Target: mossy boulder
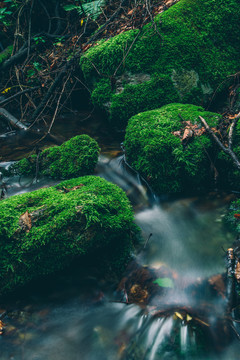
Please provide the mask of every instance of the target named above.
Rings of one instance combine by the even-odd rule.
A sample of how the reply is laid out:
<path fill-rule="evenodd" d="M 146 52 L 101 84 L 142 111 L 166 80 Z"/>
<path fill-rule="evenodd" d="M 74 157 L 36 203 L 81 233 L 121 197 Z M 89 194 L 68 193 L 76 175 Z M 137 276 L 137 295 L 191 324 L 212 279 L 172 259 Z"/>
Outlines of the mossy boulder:
<path fill-rule="evenodd" d="M 86 175 L 92 174 L 97 163 L 100 149 L 96 141 L 87 135 L 79 135 L 67 141 L 60 146 L 56 146 L 46 149 L 40 153 L 39 158 L 37 155 L 33 155 L 28 158 L 25 158 L 16 163 L 12 166 L 12 170 L 15 174 L 22 175 L 35 175 L 37 166 L 40 174 L 54 178 L 59 178 L 66 179 Z"/>
<path fill-rule="evenodd" d="M 185 121 L 191 122 L 192 126 L 198 125 L 202 127 L 200 123 L 199 116 L 203 116 L 210 126 L 216 126 L 220 117 L 218 114 L 204 111 L 202 107 L 186 104 L 180 104 L 176 103 L 166 105 L 159 109 L 154 110 L 141 113 L 134 116 L 130 119 L 126 131 L 125 141 L 124 143 L 128 162 L 149 182 L 155 192 L 159 194 L 168 193 L 192 192 L 210 189 L 214 182 L 214 175 L 211 171 L 211 159 L 215 159 L 215 149 L 211 140 L 205 132 L 200 136 L 193 136 L 183 143 L 180 137 L 175 134 L 179 131 L 183 131 L 186 125 Z"/>
<path fill-rule="evenodd" d="M 1 263 L 0 280 L 0 295 L 14 288 L 42 275 L 51 273 L 69 264 L 78 255 L 80 261 L 85 256 L 93 254 L 99 262 L 117 260 L 114 264 L 116 271 L 122 270 L 125 263 L 129 258 L 132 242 L 136 235 L 136 227 L 133 223 L 133 212 L 126 195 L 120 188 L 99 177 L 93 176 L 86 176 L 62 182 L 56 186 L 42 189 L 33 192 L 11 197 L 0 202 L 0 259 Z"/>
<path fill-rule="evenodd" d="M 238 0 L 201 0 L 181 0 L 166 11 L 155 17 L 155 27 L 151 23 L 143 27 L 142 31 L 138 30 L 130 30 L 105 41 L 101 41 L 86 52 L 81 59 L 80 64 L 85 78 L 92 88 L 92 101 L 100 107 L 108 110 L 113 125 L 122 128 L 126 125 L 127 120 L 134 114 L 160 107 L 166 104 L 176 102 L 204 105 L 215 95 L 227 87 L 227 77 L 239 70 L 240 40 L 240 12 Z"/>

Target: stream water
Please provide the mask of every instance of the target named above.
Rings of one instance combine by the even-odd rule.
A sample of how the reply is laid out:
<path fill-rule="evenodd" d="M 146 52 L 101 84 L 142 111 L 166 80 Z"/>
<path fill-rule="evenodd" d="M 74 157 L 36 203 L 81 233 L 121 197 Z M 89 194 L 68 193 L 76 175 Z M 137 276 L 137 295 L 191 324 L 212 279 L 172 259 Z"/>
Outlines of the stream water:
<path fill-rule="evenodd" d="M 173 309 L 164 317 L 152 317 L 143 306 L 115 302 L 120 299 L 114 287 L 109 286 L 107 281 L 98 277 L 97 269 L 89 269 L 80 273 L 69 269 L 55 277 L 25 288 L 23 292 L 8 301 L 8 314 L 4 316 L 4 309 L 0 309 L 6 326 L 5 332 L 0 338 L 0 360 L 6 360 L 78 360 L 118 360 L 201 359 L 237 359 L 239 355 L 239 343 L 234 342 L 225 346 L 224 341 L 208 332 L 210 342 L 214 340 L 220 343 L 213 346 L 203 339 L 202 329 L 210 327 L 217 328 L 215 316 L 223 311 L 225 301 L 222 296 L 212 297 L 201 286 L 203 280 L 225 271 L 224 251 L 233 241 L 232 235 L 224 228 L 222 220 L 230 197 L 211 194 L 201 198 L 197 197 L 176 199 L 156 199 L 148 188 L 144 187 L 139 181 L 138 176 L 122 165 L 121 157 L 111 159 L 101 155 L 98 166 L 97 174 L 117 184 L 125 190 L 135 208 L 135 220 L 142 230 L 145 244 L 136 256 L 137 263 L 158 269 L 163 264 L 176 274 L 176 287 L 165 293 L 161 300 L 161 305 Z M 34 190 L 40 187 L 55 184 L 51 180 L 42 178 L 32 182 L 33 179 L 3 178 L 7 186 L 7 196 Z M 188 314 L 189 307 L 193 312 L 208 302 L 216 312 L 209 316 L 207 325 L 202 323 L 200 333 L 195 323 L 191 323 L 192 313 Z M 196 298 L 191 292 L 184 289 L 191 289 L 191 284 L 198 285 L 201 289 Z M 2 170 L 7 168 L 11 162 L 0 163 Z M 175 310 L 180 306 L 187 310 L 184 314 Z M 151 232 L 152 236 L 147 240 Z"/>

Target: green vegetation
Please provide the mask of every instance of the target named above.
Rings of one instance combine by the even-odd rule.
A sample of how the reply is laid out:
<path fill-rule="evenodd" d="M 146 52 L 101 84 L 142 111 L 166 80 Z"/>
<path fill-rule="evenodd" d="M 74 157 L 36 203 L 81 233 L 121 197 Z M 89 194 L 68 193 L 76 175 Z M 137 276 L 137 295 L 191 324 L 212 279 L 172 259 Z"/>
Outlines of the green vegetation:
<path fill-rule="evenodd" d="M 240 231 L 240 220 L 239 222 L 240 216 L 240 199 L 237 200 L 232 202 L 228 211 L 227 215 L 225 216 L 225 220 L 230 228 L 235 234 L 239 239 Z"/>
<path fill-rule="evenodd" d="M 217 94 L 226 88 L 228 76 L 239 70 L 240 34 L 240 13 L 238 0 L 201 0 L 201 7 L 198 0 L 182 0 L 154 19 L 158 32 L 152 24 L 145 25 L 141 32 L 137 30 L 128 31 L 95 45 L 86 52 L 80 63 L 84 76 L 92 88 L 92 102 L 109 111 L 111 120 L 114 126 L 124 127 L 129 117 L 140 112 L 157 108 L 168 103 L 175 102 L 198 104 L 205 104 L 212 96 L 215 90 Z M 137 80 L 135 76 L 142 73 L 150 75 L 150 80 L 142 82 Z M 119 81 L 124 90 L 120 92 L 116 91 Z M 128 73 L 131 80 L 125 81 L 123 76 Z"/>
<path fill-rule="evenodd" d="M 191 121 L 191 125 L 198 124 L 201 129 L 199 118 L 200 115 L 204 117 L 210 126 L 216 125 L 220 117 L 218 114 L 207 112 L 201 107 L 193 105 L 183 104 L 170 104 L 164 106 L 160 109 L 149 111 L 136 115 L 130 119 L 126 130 L 125 145 L 127 160 L 144 178 L 148 180 L 154 191 L 159 194 L 166 193 L 191 192 L 210 189 L 213 184 L 213 180 L 214 176 L 211 172 L 211 164 L 209 158 L 212 158 L 215 150 L 211 141 L 206 134 L 191 137 L 186 143 L 182 143 L 180 138 L 172 133 L 181 130 L 182 134 L 186 124 L 184 121 Z"/>
<path fill-rule="evenodd" d="M 13 46 L 11 45 L 12 46 L 8 46 L 5 50 L 0 53 L 0 64 L 4 61 L 10 57 L 13 49 Z"/>
<path fill-rule="evenodd" d="M 129 258 L 132 242 L 136 235 L 136 227 L 133 223 L 133 212 L 125 193 L 118 187 L 101 178 L 93 176 L 86 176 L 62 182 L 56 186 L 42 189 L 29 193 L 12 197 L 0 202 L 0 259 L 1 263 L 0 282 L 0 295 L 41 275 L 51 273 L 62 268 L 71 262 L 74 257 L 80 256 L 79 261 L 85 256 L 91 254 L 100 262 L 113 260 L 112 270 L 121 271 L 123 266 Z"/>
<path fill-rule="evenodd" d="M 92 174 L 97 162 L 100 149 L 96 141 L 87 135 L 80 135 L 71 139 L 59 146 L 55 146 L 47 149 L 40 153 L 38 163 L 40 174 L 52 177 L 53 178 L 61 178 L 66 179 L 74 177 Z M 13 165 L 12 170 L 15 174 L 22 175 L 35 175 L 37 163 L 37 155 L 33 155 L 28 158 L 24 158 L 17 163 Z"/>

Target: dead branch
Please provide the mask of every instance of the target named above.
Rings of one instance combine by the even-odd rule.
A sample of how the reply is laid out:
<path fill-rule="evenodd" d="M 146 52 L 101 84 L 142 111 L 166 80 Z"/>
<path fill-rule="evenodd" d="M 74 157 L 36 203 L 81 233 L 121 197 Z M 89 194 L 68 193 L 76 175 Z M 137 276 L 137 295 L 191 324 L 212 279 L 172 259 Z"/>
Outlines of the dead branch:
<path fill-rule="evenodd" d="M 49 99 L 53 92 L 57 89 L 66 73 L 70 71 L 70 75 L 72 71 L 73 70 L 70 70 L 73 66 L 75 62 L 79 59 L 80 54 L 84 51 L 81 47 L 72 58 L 68 61 L 66 63 L 58 74 L 56 78 L 50 87 L 40 103 L 37 108 L 34 112 L 32 116 L 32 120 L 34 121 L 42 111 Z M 116 11 L 114 13 L 100 28 L 96 33 L 92 35 L 85 45 L 85 47 L 88 45 L 93 43 L 98 37 L 115 18 L 116 17 L 117 17 L 120 12 L 122 8 L 127 2 L 127 0 L 122 0 L 120 5 Z"/>
<path fill-rule="evenodd" d="M 0 115 L 2 116 L 8 121 L 16 128 L 23 130 L 27 130 L 27 128 L 21 121 L 16 118 L 5 109 L 4 108 L 0 108 Z"/>
<path fill-rule="evenodd" d="M 207 123 L 205 119 L 200 116 L 199 117 L 200 120 L 204 126 L 207 132 L 211 135 L 214 140 L 223 151 L 231 157 L 235 166 L 240 170 L 240 162 L 235 153 L 232 151 L 231 146 L 232 148 L 232 143 L 233 131 L 238 119 L 240 118 L 240 113 L 236 115 L 233 122 L 230 127 L 228 143 L 228 147 L 227 147 L 223 144 L 212 130 Z"/>
<path fill-rule="evenodd" d="M 34 90 L 39 89 L 39 86 L 35 86 L 37 87 L 28 88 L 24 90 L 20 91 L 6 99 L 0 102 L 0 106 L 2 106 L 6 104 L 11 101 L 17 97 Z"/>
<path fill-rule="evenodd" d="M 238 120 L 240 117 L 240 112 L 235 116 L 234 120 L 233 120 L 229 130 L 229 149 L 233 150 L 232 149 L 233 137 L 233 132 Z"/>

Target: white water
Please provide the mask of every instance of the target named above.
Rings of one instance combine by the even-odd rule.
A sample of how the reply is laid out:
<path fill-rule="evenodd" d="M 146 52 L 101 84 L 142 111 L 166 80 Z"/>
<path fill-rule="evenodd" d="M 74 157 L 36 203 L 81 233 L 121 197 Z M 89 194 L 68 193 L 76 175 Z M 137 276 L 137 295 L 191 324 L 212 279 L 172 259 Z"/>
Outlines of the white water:
<path fill-rule="evenodd" d="M 136 305 L 128 305 L 108 302 L 114 298 L 111 292 L 105 292 L 105 302 L 101 305 L 96 306 L 84 295 L 86 290 L 83 285 L 74 290 L 74 298 L 65 296 L 63 301 L 60 294 L 72 291 L 73 282 L 70 288 L 64 283 L 59 296 L 55 289 L 46 296 L 33 295 L 29 300 L 29 305 L 25 306 L 23 310 L 29 316 L 27 321 L 9 320 L 9 324 L 15 328 L 13 339 L 5 337 L 0 338 L 2 345 L 0 352 L 2 360 L 18 360 L 22 359 L 31 360 L 113 360 L 117 359 L 134 360 L 191 359 L 187 349 L 195 350 L 196 346 L 196 334 L 190 323 L 184 324 L 174 317 L 174 312 L 163 318 L 159 318 L 154 320 Z M 187 285 L 197 281 L 201 278 L 224 271 L 224 266 L 222 246 L 227 247 L 232 240 L 231 235 L 222 231 L 221 222 L 225 207 L 212 201 L 209 211 L 209 200 L 184 199 L 167 202 L 161 205 L 157 201 L 152 206 L 152 197 L 148 198 L 149 191 L 140 184 L 138 178 L 121 166 L 119 159 L 111 160 L 101 157 L 98 168 L 99 175 L 121 186 L 129 196 L 136 210 L 136 222 L 141 228 L 146 240 L 151 232 L 153 234 L 145 248 L 137 257 L 140 264 L 158 267 L 163 263 L 176 272 L 178 277 L 178 287 L 172 293 L 172 297 L 162 299 L 170 305 L 177 304 L 182 305 L 191 303 L 191 296 L 182 290 Z M 2 179 L 8 183 L 7 196 L 33 190 L 48 184 L 55 184 L 47 179 L 40 179 L 28 186 L 32 179 L 20 179 L 16 177 L 11 179 Z M 233 345 L 231 352 L 228 348 L 226 353 L 211 355 L 211 359 L 236 359 L 234 354 L 235 350 Z M 178 352 L 169 348 L 171 342 L 178 347 Z M 101 285 L 93 285 L 93 291 L 101 291 Z M 0 166 L 7 167 L 9 163 L 4 163 Z M 199 359 L 195 353 L 194 359 Z"/>

